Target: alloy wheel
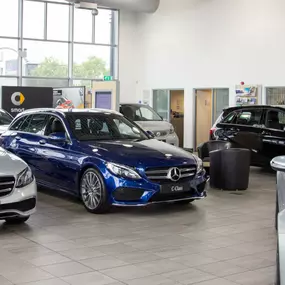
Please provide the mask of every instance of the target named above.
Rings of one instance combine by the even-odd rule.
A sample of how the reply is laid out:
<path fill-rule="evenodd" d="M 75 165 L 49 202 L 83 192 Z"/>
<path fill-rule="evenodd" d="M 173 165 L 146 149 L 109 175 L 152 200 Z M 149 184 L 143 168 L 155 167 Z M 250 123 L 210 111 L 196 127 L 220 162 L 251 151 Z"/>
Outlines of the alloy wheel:
<path fill-rule="evenodd" d="M 83 202 L 87 208 L 91 210 L 95 210 L 100 204 L 102 199 L 102 185 L 100 180 L 96 173 L 92 171 L 87 171 L 84 175 L 81 186 L 81 193 Z"/>

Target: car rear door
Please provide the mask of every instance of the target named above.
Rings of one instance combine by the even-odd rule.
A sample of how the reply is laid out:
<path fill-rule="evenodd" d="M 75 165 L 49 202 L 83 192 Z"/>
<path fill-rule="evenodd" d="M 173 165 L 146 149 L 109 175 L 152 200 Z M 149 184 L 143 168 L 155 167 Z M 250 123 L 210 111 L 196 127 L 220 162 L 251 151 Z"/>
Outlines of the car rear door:
<path fill-rule="evenodd" d="M 267 159 L 267 163 L 269 163 L 271 159 L 277 156 L 284 155 L 285 153 L 285 111 L 281 108 L 268 108 L 265 113 L 265 123 L 263 126 L 261 136 L 262 134 L 262 141 L 263 143 L 262 152 Z"/>

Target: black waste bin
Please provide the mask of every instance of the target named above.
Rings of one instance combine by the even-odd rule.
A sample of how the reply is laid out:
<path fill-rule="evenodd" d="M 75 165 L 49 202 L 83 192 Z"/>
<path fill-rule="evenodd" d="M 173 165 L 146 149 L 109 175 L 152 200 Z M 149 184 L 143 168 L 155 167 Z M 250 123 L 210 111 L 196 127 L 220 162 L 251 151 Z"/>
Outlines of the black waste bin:
<path fill-rule="evenodd" d="M 204 167 L 208 175 L 209 173 L 209 167 L 210 169 L 209 162 L 211 165 L 210 158 L 210 152 L 216 150 L 226 149 L 232 147 L 232 145 L 230 142 L 226 141 L 212 140 L 214 141 L 209 141 L 199 145 L 197 149 L 199 158 L 201 158 L 203 162 Z"/>
<path fill-rule="evenodd" d="M 210 153 L 210 187 L 215 188 L 226 190 L 245 190 L 248 188 L 249 182 L 250 164 L 251 152 L 247 149 L 232 148 L 234 149 L 227 149 L 212 151 Z"/>
<path fill-rule="evenodd" d="M 211 188 L 215 188 L 222 189 L 223 185 L 222 175 L 221 168 L 221 149 L 219 149 L 210 152 L 210 186 Z"/>
<path fill-rule="evenodd" d="M 222 178 L 223 184 L 223 189 L 228 190 L 247 190 L 249 183 L 250 164 L 251 156 L 251 152 L 247 149 L 243 149 L 235 148 L 231 149 L 221 150 L 221 171 L 223 179 Z"/>

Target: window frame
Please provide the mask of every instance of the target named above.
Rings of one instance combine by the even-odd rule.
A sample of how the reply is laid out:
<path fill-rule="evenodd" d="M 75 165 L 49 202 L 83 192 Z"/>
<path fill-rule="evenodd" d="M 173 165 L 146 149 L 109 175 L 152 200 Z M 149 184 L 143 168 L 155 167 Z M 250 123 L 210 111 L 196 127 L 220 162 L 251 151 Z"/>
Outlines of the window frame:
<path fill-rule="evenodd" d="M 39 112 L 35 113 L 25 114 L 21 116 L 13 122 L 12 123 L 9 127 L 8 131 L 13 131 L 21 133 L 26 134 L 36 135 L 46 139 L 49 139 L 50 137 L 45 135 L 45 129 L 48 123 L 49 119 L 49 117 L 54 117 L 59 120 L 60 120 L 64 127 L 67 135 L 67 142 L 68 144 L 72 144 L 72 138 L 66 124 L 62 118 L 56 114 L 49 112 Z M 10 129 L 10 127 L 12 127 L 15 122 L 16 124 L 16 122 L 24 117 L 25 118 L 22 124 L 21 123 L 21 127 L 22 125 L 28 117 L 33 117 L 33 115 L 37 115 L 40 114 L 47 115 L 45 126 L 43 134 L 39 134 L 15 130 Z M 29 123 L 30 125 L 30 122 Z"/>
<path fill-rule="evenodd" d="M 284 110 L 277 108 L 279 109 L 275 108 L 267 108 L 269 109 L 265 109 L 264 124 L 264 128 L 265 128 L 272 131 L 283 132 L 284 134 L 285 130 L 285 129 L 281 130 L 283 129 L 275 129 L 267 127 L 267 124 L 268 114 L 270 111 L 274 111 L 280 113 L 284 113 L 285 116 L 285 108 Z M 284 126 L 285 128 L 285 125 Z"/>

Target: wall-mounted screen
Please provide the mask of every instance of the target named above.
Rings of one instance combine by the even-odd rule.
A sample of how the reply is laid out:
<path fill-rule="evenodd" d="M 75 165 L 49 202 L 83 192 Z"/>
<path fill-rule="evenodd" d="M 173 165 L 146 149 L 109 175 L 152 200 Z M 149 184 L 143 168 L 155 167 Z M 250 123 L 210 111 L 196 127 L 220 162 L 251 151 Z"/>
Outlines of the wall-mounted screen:
<path fill-rule="evenodd" d="M 95 94 L 95 108 L 107 109 L 111 109 L 112 107 L 112 93 L 109 91 L 96 91 Z"/>

